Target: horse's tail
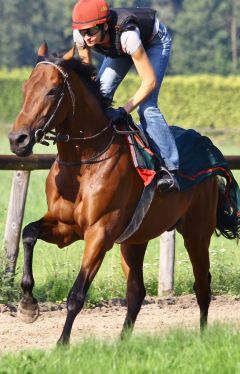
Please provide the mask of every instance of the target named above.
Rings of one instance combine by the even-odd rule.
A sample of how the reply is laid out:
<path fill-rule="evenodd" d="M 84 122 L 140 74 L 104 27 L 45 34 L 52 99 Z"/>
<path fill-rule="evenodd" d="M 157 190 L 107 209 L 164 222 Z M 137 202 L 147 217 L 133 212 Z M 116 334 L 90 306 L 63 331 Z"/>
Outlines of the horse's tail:
<path fill-rule="evenodd" d="M 216 231 L 217 235 L 222 235 L 229 239 L 240 239 L 240 190 L 238 185 L 231 172 L 229 170 L 229 178 L 226 183 L 225 179 L 221 178 L 218 179 L 218 187 L 219 193 L 217 211 L 217 218 Z"/>

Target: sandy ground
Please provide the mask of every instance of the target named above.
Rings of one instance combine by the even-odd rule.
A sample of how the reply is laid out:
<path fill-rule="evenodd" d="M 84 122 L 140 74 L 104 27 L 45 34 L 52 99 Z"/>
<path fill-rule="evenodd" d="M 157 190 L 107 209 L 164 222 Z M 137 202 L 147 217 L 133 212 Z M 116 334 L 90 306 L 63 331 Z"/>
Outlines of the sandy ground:
<path fill-rule="evenodd" d="M 16 305 L 0 305 L 0 352 L 5 352 L 25 350 L 34 348 L 43 349 L 53 348 L 61 333 L 66 315 L 66 305 L 46 304 L 40 304 L 40 315 L 37 321 L 32 324 L 25 324 L 16 316 Z M 194 295 L 159 299 L 147 298 L 144 302 L 134 329 L 134 334 L 144 333 L 155 334 L 160 334 L 172 328 L 178 327 L 193 328 L 198 328 L 199 320 L 199 310 Z M 93 309 L 84 309 L 77 317 L 73 326 L 71 338 L 71 343 L 76 343 L 81 341 L 85 338 L 91 336 L 102 339 L 114 339 L 119 336 L 126 312 L 126 307 L 123 300 L 113 300 L 106 304 L 103 304 Z M 240 300 L 237 298 L 233 298 L 225 296 L 219 296 L 212 301 L 209 313 L 209 325 L 216 321 L 233 323 L 240 326 Z"/>

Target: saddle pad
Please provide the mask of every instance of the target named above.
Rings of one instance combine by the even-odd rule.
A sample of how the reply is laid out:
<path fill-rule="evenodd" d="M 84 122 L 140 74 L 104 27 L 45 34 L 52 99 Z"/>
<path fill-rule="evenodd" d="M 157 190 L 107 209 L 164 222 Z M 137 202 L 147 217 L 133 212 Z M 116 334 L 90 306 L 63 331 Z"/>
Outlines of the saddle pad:
<path fill-rule="evenodd" d="M 215 175 L 219 175 L 224 177 L 228 180 L 231 179 L 228 164 L 221 152 L 212 142 L 208 137 L 203 136 L 193 129 L 187 129 L 187 130 L 177 126 L 170 126 L 170 129 L 175 139 L 179 155 L 179 170 L 176 176 L 181 191 L 188 190 L 208 177 Z M 154 154 L 141 140 L 138 135 L 131 135 L 127 137 L 133 162 L 139 174 L 143 180 L 144 185 L 146 186 L 152 181 L 158 170 L 157 169 L 158 162 Z"/>
<path fill-rule="evenodd" d="M 234 212 L 237 212 L 237 216 L 240 217 L 240 191 L 238 185 L 233 176 L 224 157 L 218 148 L 213 144 L 209 138 L 202 136 L 194 130 L 186 130 L 176 126 L 172 126 L 171 130 L 175 139 L 179 154 L 179 171 L 176 177 L 182 191 L 186 190 L 201 182 L 208 177 L 215 175 L 223 176 L 225 179 L 224 187 L 226 199 L 226 204 L 225 209 L 230 215 Z M 121 243 L 130 237 L 140 226 L 152 202 L 155 190 L 156 183 L 154 178 L 156 174 L 157 161 L 153 153 L 141 139 L 136 135 L 127 135 L 127 138 L 133 162 L 139 174 L 143 180 L 145 186 L 132 218 L 123 232 L 116 240 L 117 243 Z"/>

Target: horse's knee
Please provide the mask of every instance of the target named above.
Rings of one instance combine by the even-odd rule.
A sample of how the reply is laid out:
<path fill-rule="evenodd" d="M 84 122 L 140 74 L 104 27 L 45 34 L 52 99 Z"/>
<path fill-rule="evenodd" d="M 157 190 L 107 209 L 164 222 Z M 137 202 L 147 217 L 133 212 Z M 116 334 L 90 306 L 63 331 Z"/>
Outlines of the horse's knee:
<path fill-rule="evenodd" d="M 33 222 L 24 227 L 23 231 L 22 236 L 23 245 L 28 245 L 32 247 L 34 246 L 37 240 L 39 233 L 40 228 L 39 226 L 39 222 L 37 221 L 38 222 Z"/>

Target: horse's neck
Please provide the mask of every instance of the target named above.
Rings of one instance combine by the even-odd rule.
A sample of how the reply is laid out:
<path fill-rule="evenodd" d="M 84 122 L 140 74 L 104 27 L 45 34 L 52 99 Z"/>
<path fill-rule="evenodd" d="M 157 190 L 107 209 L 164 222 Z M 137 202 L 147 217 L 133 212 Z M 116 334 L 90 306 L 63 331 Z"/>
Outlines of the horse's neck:
<path fill-rule="evenodd" d="M 82 81 L 78 80 L 75 82 L 73 82 L 74 88 L 73 86 L 75 97 L 75 112 L 73 117 L 69 112 L 68 121 L 68 127 L 72 135 L 78 133 L 78 134 L 82 132 L 88 136 L 92 135 L 98 132 L 105 126 L 106 126 L 107 120 L 99 101 L 95 96 L 86 86 Z"/>

